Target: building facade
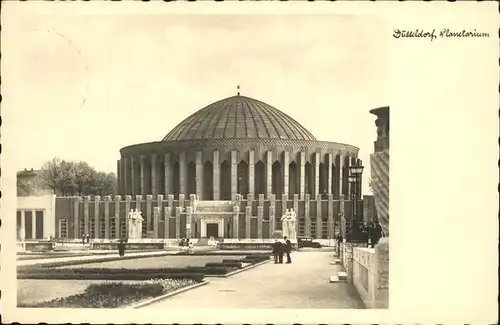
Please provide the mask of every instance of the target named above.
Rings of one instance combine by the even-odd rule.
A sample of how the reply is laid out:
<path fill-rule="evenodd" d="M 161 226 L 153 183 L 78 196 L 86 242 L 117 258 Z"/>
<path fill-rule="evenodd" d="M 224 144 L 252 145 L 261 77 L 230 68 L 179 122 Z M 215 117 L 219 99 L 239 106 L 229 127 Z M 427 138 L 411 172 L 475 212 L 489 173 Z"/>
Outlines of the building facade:
<path fill-rule="evenodd" d="M 86 197 L 56 198 L 55 223 L 66 226 L 57 231 L 57 238 L 80 238 L 85 234 L 96 239 L 119 239 L 127 235 L 127 215 L 132 208 L 140 210 L 144 219 L 142 233 L 143 237 L 154 239 L 191 237 L 189 238 L 211 237 L 239 239 L 270 239 L 275 231 L 281 230 L 281 217 L 286 209 L 295 209 L 298 218 L 297 235 L 318 238 L 333 238 L 340 215 L 352 216 L 352 204 L 348 179 L 349 166 L 361 162 L 357 157 L 359 149 L 351 145 L 317 140 L 313 135 L 291 117 L 266 103 L 239 94 L 211 104 L 188 117 L 169 132 L 161 141 L 128 146 L 120 150 L 120 158 L 117 162 L 118 195 L 114 197 Z M 360 192 L 357 200 L 360 212 L 363 205 Z"/>

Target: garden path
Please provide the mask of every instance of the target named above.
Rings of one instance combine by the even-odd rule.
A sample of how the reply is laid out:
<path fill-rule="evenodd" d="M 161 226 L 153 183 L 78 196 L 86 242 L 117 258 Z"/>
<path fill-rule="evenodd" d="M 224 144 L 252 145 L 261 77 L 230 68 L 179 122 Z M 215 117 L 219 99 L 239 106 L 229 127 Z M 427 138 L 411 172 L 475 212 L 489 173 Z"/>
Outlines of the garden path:
<path fill-rule="evenodd" d="M 331 309 L 340 308 L 364 308 L 363 303 L 352 284 L 346 283 L 329 283 L 329 277 L 342 269 L 341 265 L 330 265 L 329 263 L 334 259 L 331 252 L 325 251 L 308 251 L 306 252 L 294 252 L 292 256 L 293 264 L 275 264 L 271 262 L 234 275 L 227 278 L 209 278 L 209 284 L 179 294 L 144 307 L 145 308 L 327 308 Z"/>

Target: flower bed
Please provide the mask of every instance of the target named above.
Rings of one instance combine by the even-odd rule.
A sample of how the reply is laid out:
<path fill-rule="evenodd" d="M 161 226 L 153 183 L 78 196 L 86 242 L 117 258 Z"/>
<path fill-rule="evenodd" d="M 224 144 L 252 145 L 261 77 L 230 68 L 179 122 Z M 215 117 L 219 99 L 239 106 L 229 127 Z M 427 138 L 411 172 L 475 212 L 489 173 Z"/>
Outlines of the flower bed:
<path fill-rule="evenodd" d="M 195 281 L 188 279 L 149 279 L 151 280 L 132 283 L 111 283 L 91 284 L 83 293 L 39 303 L 31 303 L 19 304 L 18 307 L 28 307 L 55 308 L 59 307 L 64 308 L 116 308 L 126 306 L 144 299 L 156 297 L 182 288 L 191 285 L 195 284 Z"/>

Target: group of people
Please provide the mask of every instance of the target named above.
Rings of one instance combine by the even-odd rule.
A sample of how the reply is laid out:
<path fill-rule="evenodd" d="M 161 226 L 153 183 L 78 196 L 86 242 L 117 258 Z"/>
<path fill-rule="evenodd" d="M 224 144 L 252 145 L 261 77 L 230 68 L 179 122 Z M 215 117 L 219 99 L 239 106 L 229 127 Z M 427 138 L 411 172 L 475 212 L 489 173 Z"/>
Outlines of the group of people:
<path fill-rule="evenodd" d="M 360 239 L 368 245 L 368 247 L 374 248 L 379 242 L 380 238 L 385 237 L 381 225 L 377 222 L 371 222 L 369 223 L 364 223 L 359 225 L 359 230 L 357 229 L 361 237 Z M 336 238 L 337 243 L 343 242 L 343 238 L 341 233 L 337 233 Z"/>
<path fill-rule="evenodd" d="M 188 253 L 192 253 L 193 251 L 194 245 L 190 240 L 189 238 L 182 238 L 179 242 L 179 247 L 181 247 L 181 251 Z"/>
<path fill-rule="evenodd" d="M 82 243 L 84 246 L 87 242 L 87 245 L 90 241 L 90 237 L 89 234 L 84 234 L 82 237 Z"/>
<path fill-rule="evenodd" d="M 273 248 L 272 252 L 274 257 L 274 263 L 277 264 L 283 264 L 283 258 L 285 254 L 287 259 L 286 263 L 288 264 L 292 263 L 291 257 L 292 245 L 290 240 L 285 236 L 282 240 L 276 240 L 274 244 L 273 243 Z"/>

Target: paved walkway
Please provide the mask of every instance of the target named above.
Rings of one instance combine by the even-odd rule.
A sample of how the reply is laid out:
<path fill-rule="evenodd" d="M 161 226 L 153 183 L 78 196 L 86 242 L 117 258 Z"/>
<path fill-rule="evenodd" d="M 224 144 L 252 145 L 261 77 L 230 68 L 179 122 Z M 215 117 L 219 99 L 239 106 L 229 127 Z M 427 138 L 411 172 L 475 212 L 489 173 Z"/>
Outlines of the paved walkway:
<path fill-rule="evenodd" d="M 280 264 L 268 263 L 226 278 L 208 278 L 209 284 L 196 288 L 147 306 L 143 308 L 334 308 L 365 308 L 353 285 L 346 283 L 329 283 L 329 277 L 342 269 L 341 265 L 330 265 L 329 263 L 334 260 L 332 252 L 310 252 L 294 252 L 292 256 L 293 264 Z"/>
<path fill-rule="evenodd" d="M 114 251 L 106 254 L 78 256 L 58 257 L 41 259 L 19 260 L 16 262 L 17 266 L 29 265 L 38 264 L 43 264 L 56 262 L 75 261 L 83 261 L 98 260 L 105 259 L 111 257 L 118 257 L 118 251 Z M 177 251 L 163 251 L 157 250 L 159 251 L 139 252 L 130 253 L 132 252 L 126 252 L 125 256 L 145 256 L 162 254 L 167 255 L 172 255 L 177 253 Z"/>

